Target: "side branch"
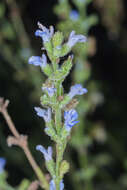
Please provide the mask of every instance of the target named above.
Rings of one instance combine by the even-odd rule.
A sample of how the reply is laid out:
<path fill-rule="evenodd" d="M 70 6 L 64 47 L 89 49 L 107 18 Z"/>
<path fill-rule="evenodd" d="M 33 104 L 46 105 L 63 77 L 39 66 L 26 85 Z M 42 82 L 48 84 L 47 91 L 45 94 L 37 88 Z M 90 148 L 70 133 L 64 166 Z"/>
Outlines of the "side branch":
<path fill-rule="evenodd" d="M 49 186 L 47 180 L 42 171 L 37 164 L 34 159 L 28 147 L 28 145 L 27 136 L 23 135 L 20 135 L 18 131 L 17 131 L 15 126 L 7 110 L 7 109 L 9 102 L 8 100 L 3 101 L 5 100 L 2 98 L 0 98 L 0 111 L 2 114 L 7 123 L 8 126 L 13 135 L 13 136 L 8 137 L 8 140 L 7 141 L 9 146 L 13 145 L 17 145 L 21 147 L 23 150 L 28 160 L 37 176 L 40 181 L 41 185 L 41 187 L 42 187 L 46 190 L 50 189 L 49 188 Z"/>

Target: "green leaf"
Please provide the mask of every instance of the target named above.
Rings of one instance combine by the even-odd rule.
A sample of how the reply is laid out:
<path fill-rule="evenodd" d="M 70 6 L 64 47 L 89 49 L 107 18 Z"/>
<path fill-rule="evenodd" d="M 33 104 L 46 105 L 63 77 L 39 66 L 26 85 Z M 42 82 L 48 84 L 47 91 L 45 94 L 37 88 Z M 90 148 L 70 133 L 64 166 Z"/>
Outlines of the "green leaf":
<path fill-rule="evenodd" d="M 25 179 L 21 182 L 21 183 L 18 188 L 18 190 L 27 190 L 30 184 L 29 180 Z"/>
<path fill-rule="evenodd" d="M 5 13 L 5 5 L 2 3 L 0 3 L 0 19 L 4 17 Z"/>
<path fill-rule="evenodd" d="M 50 76 L 51 75 L 53 71 L 51 65 L 47 64 L 46 66 L 42 68 L 42 71 L 46 74 L 44 75 Z"/>
<path fill-rule="evenodd" d="M 8 39 L 14 39 L 15 37 L 15 32 L 13 31 L 13 27 L 12 26 L 9 22 L 5 21 L 4 22 L 4 23 L 1 28 L 1 31 L 4 37 Z"/>
<path fill-rule="evenodd" d="M 49 160 L 51 161 L 46 161 L 46 165 L 47 169 L 50 173 L 53 179 L 54 177 L 55 179 L 55 173 L 56 175 L 55 170 L 55 164 L 53 160 Z"/>
<path fill-rule="evenodd" d="M 63 160 L 60 166 L 60 178 L 62 179 L 67 172 L 68 172 L 70 167 L 69 163 L 65 160 Z"/>
<path fill-rule="evenodd" d="M 62 43 L 64 38 L 63 33 L 58 31 L 59 32 L 55 32 L 54 37 L 53 35 L 52 42 L 54 47 L 60 46 Z"/>

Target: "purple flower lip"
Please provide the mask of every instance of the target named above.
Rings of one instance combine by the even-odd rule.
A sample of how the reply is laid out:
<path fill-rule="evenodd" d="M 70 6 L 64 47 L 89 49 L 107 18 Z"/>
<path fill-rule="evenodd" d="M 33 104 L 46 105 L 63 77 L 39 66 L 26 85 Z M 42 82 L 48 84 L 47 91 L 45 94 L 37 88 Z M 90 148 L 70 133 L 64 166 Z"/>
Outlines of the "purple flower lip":
<path fill-rule="evenodd" d="M 44 109 L 43 109 L 39 107 L 34 107 L 35 110 L 38 116 L 43 118 L 45 121 L 46 122 L 50 122 L 51 120 L 51 108 L 46 109 L 48 110 Z"/>
<path fill-rule="evenodd" d="M 49 26 L 51 27 L 49 29 L 44 26 L 39 22 L 38 23 L 39 30 L 36 30 L 35 35 L 35 36 L 40 37 L 41 37 L 44 43 L 49 42 L 52 37 L 54 33 L 54 29 L 53 26 Z"/>
<path fill-rule="evenodd" d="M 40 151 L 44 156 L 45 160 L 48 161 L 52 160 L 52 148 L 50 145 L 47 150 L 41 145 L 37 145 L 36 148 L 36 150 Z"/>
<path fill-rule="evenodd" d="M 42 54 L 42 57 L 37 56 L 33 56 L 29 58 L 28 62 L 29 64 L 33 64 L 35 66 L 39 66 L 43 68 L 46 67 L 47 63 L 47 58 L 45 54 Z"/>
<path fill-rule="evenodd" d="M 87 40 L 86 36 L 79 34 L 81 35 L 77 35 L 76 36 L 75 31 L 72 31 L 70 34 L 67 44 L 67 47 L 68 45 L 71 49 L 76 43 L 80 42 L 81 43 L 88 41 Z"/>
<path fill-rule="evenodd" d="M 79 15 L 78 11 L 74 10 L 73 9 L 70 13 L 70 19 L 74 21 L 77 21 L 79 17 Z"/>
<path fill-rule="evenodd" d="M 47 92 L 50 97 L 52 97 L 55 93 L 57 90 L 57 89 L 52 86 L 53 87 L 42 87 L 42 90 Z"/>
<path fill-rule="evenodd" d="M 50 36 L 49 33 L 43 32 L 41 30 L 38 30 L 35 32 L 35 36 L 40 37 L 43 39 L 44 43 L 47 42 L 51 41 L 50 40 Z"/>
<path fill-rule="evenodd" d="M 70 91 L 68 95 L 71 99 L 72 98 L 77 95 L 82 95 L 87 93 L 89 91 L 85 88 L 83 88 L 81 84 L 77 84 L 75 85 L 70 88 Z"/>
<path fill-rule="evenodd" d="M 64 113 L 64 117 L 65 121 L 64 124 L 67 131 L 70 131 L 73 126 L 79 122 L 77 119 L 78 119 L 78 114 L 75 109 L 70 109 L 72 110 L 66 111 Z"/>
<path fill-rule="evenodd" d="M 50 184 L 50 190 L 56 190 L 56 186 L 54 180 L 51 180 L 49 186 Z"/>

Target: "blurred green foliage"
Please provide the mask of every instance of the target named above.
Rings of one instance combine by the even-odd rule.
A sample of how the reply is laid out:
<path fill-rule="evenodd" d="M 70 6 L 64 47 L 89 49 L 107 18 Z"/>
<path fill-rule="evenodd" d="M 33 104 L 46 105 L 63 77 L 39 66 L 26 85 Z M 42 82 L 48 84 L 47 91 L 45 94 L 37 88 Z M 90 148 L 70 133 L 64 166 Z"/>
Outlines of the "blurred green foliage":
<path fill-rule="evenodd" d="M 36 100 L 39 95 L 40 90 L 37 84 L 41 84 L 42 78 L 41 72 L 39 70 L 35 70 L 33 67 L 29 67 L 27 63 L 28 59 L 33 53 L 34 52 L 31 45 L 29 36 L 26 31 L 22 19 L 21 15 L 20 10 L 15 0 L 5 0 L 7 1 L 2 1 L 0 4 L 0 23 L 1 27 L 0 32 L 0 43 L 1 55 L 4 59 L 4 61 L 7 61 L 14 70 L 15 71 L 13 75 L 14 80 L 19 81 L 26 82 L 31 86 L 33 87 L 33 92 L 32 90 L 31 98 Z"/>
<path fill-rule="evenodd" d="M 115 38 L 119 38 L 118 37 L 121 31 L 121 23 L 123 22 L 124 16 L 123 1 L 119 0 L 95 0 L 94 3 L 94 4 L 96 8 L 97 9 L 98 9 L 101 15 L 101 19 L 103 24 L 107 29 L 110 37 L 111 39 L 115 37 Z"/>
<path fill-rule="evenodd" d="M 95 137 L 99 141 L 105 141 L 104 134 L 105 136 L 105 131 L 102 125 L 97 123 L 92 123 L 88 120 L 87 116 L 95 110 L 96 106 L 103 103 L 103 95 L 99 91 L 99 83 L 91 79 L 91 66 L 87 59 L 88 55 L 92 53 L 93 55 L 96 51 L 96 43 L 94 37 L 90 37 L 87 44 L 84 49 L 84 45 L 79 45 L 74 48 L 74 52 L 76 65 L 73 72 L 72 79 L 72 83 L 81 83 L 86 86 L 88 90 L 88 94 L 80 98 L 78 109 L 79 115 L 80 124 L 73 132 L 70 145 L 76 150 L 78 158 L 78 162 L 79 166 L 78 170 L 77 170 L 73 161 L 70 163 L 74 164 L 73 168 L 73 172 L 71 172 L 72 176 L 73 183 L 73 189 L 82 189 L 82 185 L 87 190 L 94 189 L 93 183 L 93 179 L 96 175 L 97 171 L 97 167 L 94 163 L 94 159 L 90 155 L 88 148 L 92 143 Z M 77 33 L 84 34 L 88 36 L 89 29 L 93 26 L 97 24 L 97 20 L 98 20 L 96 15 L 87 15 L 87 7 L 91 1 L 87 0 L 86 1 L 74 0 L 71 5 L 68 0 L 62 0 L 64 1 L 59 0 L 58 4 L 54 10 L 57 14 L 61 20 L 58 24 L 58 29 L 62 31 L 67 35 L 74 29 Z M 75 11 L 76 11 L 79 17 L 73 20 L 70 15 Z M 102 139 L 101 136 L 101 132 L 102 133 Z M 71 157 L 71 154 L 68 155 Z"/>
<path fill-rule="evenodd" d="M 0 189 L 5 190 L 28 190 L 28 188 L 30 184 L 30 182 L 26 179 L 22 180 L 21 184 L 19 184 L 19 186 L 14 188 L 10 186 L 7 182 L 7 174 L 8 173 L 4 172 L 0 174 Z"/>

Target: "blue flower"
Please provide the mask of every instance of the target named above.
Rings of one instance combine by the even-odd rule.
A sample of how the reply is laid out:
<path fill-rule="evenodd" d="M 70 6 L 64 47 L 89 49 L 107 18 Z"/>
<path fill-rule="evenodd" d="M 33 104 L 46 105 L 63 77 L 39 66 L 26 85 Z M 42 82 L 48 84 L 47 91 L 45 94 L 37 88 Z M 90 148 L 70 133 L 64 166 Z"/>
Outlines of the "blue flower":
<path fill-rule="evenodd" d="M 87 38 L 83 35 L 75 35 L 75 31 L 72 31 L 70 34 L 67 44 L 71 49 L 76 43 L 81 42 L 86 42 L 87 40 Z"/>
<path fill-rule="evenodd" d="M 71 110 L 65 111 L 64 114 L 65 123 L 64 124 L 67 131 L 70 131 L 73 126 L 79 122 L 78 120 L 77 122 L 78 114 L 76 111 L 77 110 L 72 109 Z"/>
<path fill-rule="evenodd" d="M 36 148 L 36 150 L 40 151 L 44 156 L 45 160 L 48 161 L 52 160 L 52 148 L 50 145 L 47 150 L 41 145 L 37 145 Z"/>
<path fill-rule="evenodd" d="M 83 86 L 79 84 L 75 84 L 77 85 L 72 86 L 68 95 L 69 95 L 70 98 L 72 98 L 76 95 L 82 95 L 88 92 L 88 90 L 87 89 L 82 87 Z"/>
<path fill-rule="evenodd" d="M 38 25 L 40 29 L 41 30 L 36 30 L 35 35 L 36 36 L 37 36 L 41 37 L 44 43 L 49 42 L 54 33 L 54 29 L 52 25 L 49 29 L 44 26 L 40 23 L 38 21 Z"/>
<path fill-rule="evenodd" d="M 51 118 L 51 108 L 46 109 L 48 110 L 42 109 L 40 107 L 36 107 L 34 108 L 37 113 L 38 116 L 43 118 L 45 121 L 46 122 L 50 122 Z"/>
<path fill-rule="evenodd" d="M 60 190 L 64 190 L 64 185 L 63 180 L 61 180 L 60 185 Z"/>
<path fill-rule="evenodd" d="M 78 20 L 79 16 L 79 15 L 78 11 L 74 10 L 73 9 L 70 13 L 70 19 L 74 21 Z"/>
<path fill-rule="evenodd" d="M 50 190 L 56 190 L 56 188 L 54 180 L 51 180 L 49 186 L 50 184 Z"/>
<path fill-rule="evenodd" d="M 50 190 L 56 190 L 56 186 L 54 180 L 51 180 L 50 183 Z M 64 185 L 63 180 L 61 180 L 60 185 L 60 190 L 64 190 Z"/>
<path fill-rule="evenodd" d="M 28 63 L 31 64 L 36 65 L 34 66 L 39 66 L 43 68 L 47 65 L 47 58 L 45 54 L 42 54 L 42 57 L 38 56 L 33 56 L 29 58 Z"/>
<path fill-rule="evenodd" d="M 56 87 L 55 89 L 52 85 L 52 87 L 42 87 L 43 92 L 44 91 L 47 91 L 49 96 L 52 97 L 56 91 Z"/>
<path fill-rule="evenodd" d="M 5 163 L 6 165 L 6 160 L 4 158 L 0 157 L 0 174 L 4 171 Z"/>

